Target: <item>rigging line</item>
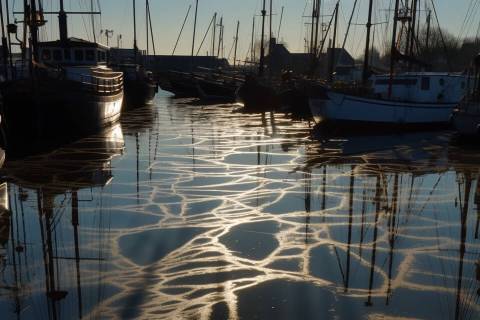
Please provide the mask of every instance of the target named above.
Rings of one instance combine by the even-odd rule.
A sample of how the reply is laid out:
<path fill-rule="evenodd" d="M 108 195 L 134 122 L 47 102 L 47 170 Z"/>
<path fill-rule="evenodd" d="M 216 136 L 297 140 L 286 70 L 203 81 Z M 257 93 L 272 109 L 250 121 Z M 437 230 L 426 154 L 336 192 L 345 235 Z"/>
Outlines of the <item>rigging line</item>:
<path fill-rule="evenodd" d="M 187 13 L 186 15 L 180 31 L 177 39 L 173 50 L 172 55 L 174 55 L 178 45 L 180 39 L 183 32 L 184 28 L 189 16 L 192 6 L 193 5 L 190 5 L 187 11 Z"/>
<path fill-rule="evenodd" d="M 432 3 L 433 10 L 438 27 L 438 31 L 439 31 L 444 49 L 448 67 L 449 71 L 451 71 L 452 70 L 451 63 L 448 52 L 442 29 L 441 28 L 435 4 L 433 0 L 431 0 L 431 5 Z"/>
<path fill-rule="evenodd" d="M 467 10 L 467 12 L 462 23 L 457 39 L 458 42 L 463 35 L 466 30 L 467 26 L 470 22 L 472 16 L 474 12 L 474 6 L 476 6 L 478 2 L 474 0 L 471 0 Z"/>
<path fill-rule="evenodd" d="M 352 22 L 355 12 L 357 6 L 358 0 L 355 0 L 352 10 L 349 20 L 346 32 L 345 31 L 344 41 L 343 39 L 342 49 L 346 48 L 345 47 L 348 37 L 348 33 L 349 34 Z M 343 54 L 343 50 L 342 51 L 342 55 Z"/>
<path fill-rule="evenodd" d="M 212 26 L 215 17 L 214 16 L 211 20 L 206 32 L 204 36 L 200 45 L 196 54 L 196 56 L 198 56 L 208 35 Z"/>

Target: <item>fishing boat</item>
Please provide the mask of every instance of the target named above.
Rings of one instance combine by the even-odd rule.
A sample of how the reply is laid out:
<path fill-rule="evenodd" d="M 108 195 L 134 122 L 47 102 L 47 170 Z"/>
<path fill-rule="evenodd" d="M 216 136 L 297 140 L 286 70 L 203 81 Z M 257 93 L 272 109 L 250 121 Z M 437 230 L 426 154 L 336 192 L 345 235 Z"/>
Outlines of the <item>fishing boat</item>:
<path fill-rule="evenodd" d="M 410 69 L 413 63 L 425 68 L 425 64 L 413 58 L 413 46 L 408 45 L 406 54 L 401 53 L 397 47 L 397 25 L 399 21 L 415 21 L 415 16 L 400 16 L 399 12 L 411 12 L 399 9 L 400 1 L 396 0 L 394 15 L 390 68 L 389 74 L 370 77 L 369 55 L 370 49 L 370 29 L 372 25 L 372 9 L 373 1 L 371 0 L 367 28 L 367 35 L 363 73 L 363 83 L 351 86 L 340 87 L 333 83 L 327 86 L 316 90 L 310 98 L 309 103 L 312 114 L 317 123 L 329 127 L 336 127 L 343 126 L 349 128 L 371 129 L 381 127 L 403 129 L 412 128 L 419 129 L 448 125 L 451 118 L 451 113 L 464 96 L 466 87 L 466 76 L 458 74 L 427 72 L 423 71 L 415 72 L 396 72 L 396 61 L 407 61 Z M 416 34 L 412 33 L 411 38 Z"/>
<path fill-rule="evenodd" d="M 113 67 L 117 71 L 123 72 L 124 78 L 124 104 L 127 108 L 140 107 L 150 104 L 152 104 L 158 90 L 158 83 L 154 78 L 153 73 L 140 64 L 119 64 Z"/>
<path fill-rule="evenodd" d="M 266 6 L 266 0 L 263 0 L 263 8 L 261 12 L 262 18 L 262 31 L 260 51 L 260 57 L 258 74 L 251 74 L 246 76 L 243 84 L 239 89 L 237 95 L 240 102 L 244 104 L 246 110 L 257 111 L 261 112 L 274 110 L 280 107 L 281 101 L 275 85 L 273 84 L 272 79 L 265 76 L 265 46 L 264 42 L 265 28 L 265 22 L 267 13 Z M 272 37 L 271 14 L 270 15 L 270 49 L 275 39 Z M 270 13 L 272 10 L 272 2 L 270 2 Z"/>
<path fill-rule="evenodd" d="M 28 71 L 21 76 L 6 81 L 1 84 L 1 92 L 3 96 L 5 107 L 5 119 L 8 135 L 26 134 L 27 136 L 33 133 L 40 136 L 50 137 L 72 132 L 90 132 L 101 128 L 118 120 L 120 116 L 124 93 L 123 88 L 123 73 L 114 71 L 106 65 L 109 52 L 109 47 L 97 43 L 75 38 L 68 38 L 67 27 L 67 19 L 62 0 L 60 0 L 59 20 L 60 24 L 60 41 L 38 42 L 38 28 L 46 24 L 42 12 L 36 10 L 36 1 L 33 0 L 30 7 L 31 16 L 26 26 L 30 31 L 31 39 L 31 56 L 23 63 L 28 65 Z"/>
<path fill-rule="evenodd" d="M 136 1 L 133 0 L 133 9 L 134 37 L 133 50 L 134 54 L 133 61 L 123 61 L 111 66 L 114 70 L 122 72 L 124 76 L 124 96 L 125 94 L 124 105 L 129 108 L 141 107 L 152 103 L 158 90 L 158 83 L 154 78 L 152 72 L 147 69 L 144 63 L 140 63 L 146 61 L 146 57 L 142 57 L 142 55 L 139 51 L 137 45 L 136 7 Z M 149 1 L 146 0 L 146 24 L 147 28 L 146 32 L 147 48 L 146 54 L 149 55 L 150 34 L 155 56 L 155 45 L 151 20 Z"/>
<path fill-rule="evenodd" d="M 466 77 L 462 75 L 444 73 L 434 73 L 420 72 L 418 73 L 405 73 L 397 76 L 390 82 L 389 75 L 374 76 L 369 79 L 374 86 L 356 94 L 346 93 L 339 89 L 325 87 L 323 92 L 317 91 L 317 97 L 311 97 L 309 102 L 312 114 L 317 123 L 327 122 L 367 128 L 372 125 L 379 126 L 413 126 L 422 127 L 434 125 L 448 125 L 453 109 L 458 105 L 464 94 L 466 86 Z"/>

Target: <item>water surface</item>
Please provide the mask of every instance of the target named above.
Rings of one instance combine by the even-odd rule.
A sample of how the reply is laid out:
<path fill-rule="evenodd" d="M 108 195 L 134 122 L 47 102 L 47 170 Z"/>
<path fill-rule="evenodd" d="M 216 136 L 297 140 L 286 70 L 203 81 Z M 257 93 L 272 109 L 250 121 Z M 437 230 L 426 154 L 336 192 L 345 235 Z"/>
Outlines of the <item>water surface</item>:
<path fill-rule="evenodd" d="M 8 161 L 2 170 L 6 182 L 1 186 L 0 241 L 0 313 L 3 319 L 75 319 L 79 318 L 146 319 L 411 319 L 475 319 L 480 317 L 479 296 L 480 218 L 479 149 L 458 145 L 448 132 L 408 134 L 400 136 L 358 136 L 319 142 L 311 139 L 310 123 L 294 121 L 282 114 L 244 114 L 234 105 L 204 105 L 183 100 L 174 100 L 161 93 L 154 105 L 123 114 L 122 122 L 98 134 L 46 154 Z"/>

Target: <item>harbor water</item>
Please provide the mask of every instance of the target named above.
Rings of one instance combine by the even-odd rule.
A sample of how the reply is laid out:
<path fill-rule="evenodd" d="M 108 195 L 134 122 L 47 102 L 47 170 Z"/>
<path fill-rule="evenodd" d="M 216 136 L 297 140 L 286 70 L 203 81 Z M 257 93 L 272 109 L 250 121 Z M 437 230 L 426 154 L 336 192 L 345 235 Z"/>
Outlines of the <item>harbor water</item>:
<path fill-rule="evenodd" d="M 154 105 L 123 113 L 121 122 L 98 134 L 48 152 L 18 159 L 7 158 L 2 170 L 3 183 L 0 216 L 0 316 L 4 319 L 323 319 L 480 319 L 480 224 L 480 149 L 458 143 L 450 132 L 411 133 L 400 135 L 357 136 L 328 139 L 312 136 L 312 124 L 275 113 L 243 113 L 238 105 L 205 105 L 196 101 L 175 99 L 163 92 L 157 96 Z"/>

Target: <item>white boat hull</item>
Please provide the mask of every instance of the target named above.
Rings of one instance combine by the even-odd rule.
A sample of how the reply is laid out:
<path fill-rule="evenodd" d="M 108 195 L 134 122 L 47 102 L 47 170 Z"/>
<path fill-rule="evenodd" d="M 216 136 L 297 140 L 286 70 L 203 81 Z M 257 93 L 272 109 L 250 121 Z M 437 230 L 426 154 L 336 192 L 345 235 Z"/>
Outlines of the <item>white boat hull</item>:
<path fill-rule="evenodd" d="M 312 114 L 317 123 L 328 121 L 335 122 L 353 122 L 358 123 L 381 124 L 385 125 L 392 124 L 398 125 L 445 124 L 449 122 L 451 118 L 452 111 L 456 107 L 457 103 L 418 103 L 402 102 L 363 98 L 327 91 L 326 94 L 329 98 L 310 98 L 309 103 Z"/>

